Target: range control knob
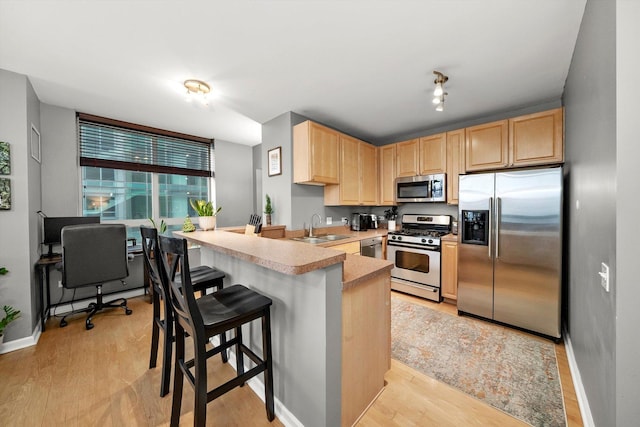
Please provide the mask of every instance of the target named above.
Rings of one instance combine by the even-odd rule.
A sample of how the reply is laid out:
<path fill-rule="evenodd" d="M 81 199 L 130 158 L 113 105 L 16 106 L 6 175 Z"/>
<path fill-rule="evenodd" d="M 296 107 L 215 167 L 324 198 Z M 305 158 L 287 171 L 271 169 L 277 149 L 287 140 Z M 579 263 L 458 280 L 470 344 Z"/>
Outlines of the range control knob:
<path fill-rule="evenodd" d="M 396 236 L 394 235 L 392 236 L 391 237 L 392 240 L 396 240 Z"/>
<path fill-rule="evenodd" d="M 422 244 L 423 243 L 426 243 L 426 239 L 422 238 L 424 239 L 421 239 Z"/>
<path fill-rule="evenodd" d="M 397 238 L 398 241 L 401 241 L 402 239 L 401 235 L 400 237 L 399 235 Z"/>
<path fill-rule="evenodd" d="M 434 243 L 433 242 L 433 239 L 429 239 L 428 242 L 430 244 Z"/>

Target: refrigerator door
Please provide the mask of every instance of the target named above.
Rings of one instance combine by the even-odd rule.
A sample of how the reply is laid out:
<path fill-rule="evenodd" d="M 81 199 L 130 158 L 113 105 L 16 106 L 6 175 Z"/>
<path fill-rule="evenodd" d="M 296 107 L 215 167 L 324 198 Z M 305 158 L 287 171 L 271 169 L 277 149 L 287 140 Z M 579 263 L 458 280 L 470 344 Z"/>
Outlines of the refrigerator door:
<path fill-rule="evenodd" d="M 494 280 L 494 320 L 530 330 L 560 339 L 562 241 L 561 237 L 562 195 L 562 168 L 496 173 L 495 233 L 494 248 L 495 261 Z"/>
<path fill-rule="evenodd" d="M 458 292 L 457 309 L 461 311 L 488 318 L 493 318 L 493 238 L 491 232 L 494 198 L 494 184 L 495 174 L 468 175 L 459 176 L 459 231 L 458 235 L 459 243 Z M 486 218 L 486 238 L 479 232 L 478 227 L 483 223 L 478 221 Z M 467 224 L 466 221 L 475 221 L 475 224 Z"/>

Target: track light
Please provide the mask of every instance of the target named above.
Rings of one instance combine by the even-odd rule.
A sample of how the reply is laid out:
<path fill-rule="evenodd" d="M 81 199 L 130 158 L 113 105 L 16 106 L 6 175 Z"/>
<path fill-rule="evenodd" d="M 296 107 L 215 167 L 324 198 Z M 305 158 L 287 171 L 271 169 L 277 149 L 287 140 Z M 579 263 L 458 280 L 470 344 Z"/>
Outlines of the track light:
<path fill-rule="evenodd" d="M 444 91 L 444 83 L 448 82 L 448 78 L 449 77 L 438 71 L 433 71 L 433 74 L 436 75 L 436 79 L 434 80 L 435 86 L 436 84 L 433 94 L 434 97 L 432 101 L 436 106 L 436 111 L 444 111 L 444 104 L 445 96 L 449 94 Z"/>

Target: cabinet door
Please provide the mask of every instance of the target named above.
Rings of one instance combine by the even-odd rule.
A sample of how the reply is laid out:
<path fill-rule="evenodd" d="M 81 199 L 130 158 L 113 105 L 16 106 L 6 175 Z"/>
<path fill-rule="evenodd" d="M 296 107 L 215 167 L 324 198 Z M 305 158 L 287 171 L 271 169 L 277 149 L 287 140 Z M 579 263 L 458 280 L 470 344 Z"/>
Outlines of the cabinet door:
<path fill-rule="evenodd" d="M 508 155 L 508 120 L 503 120 L 486 124 L 466 128 L 466 171 L 487 170 L 502 168 L 507 167 L 509 162 Z"/>
<path fill-rule="evenodd" d="M 396 150 L 397 160 L 396 169 L 397 177 L 401 177 L 414 176 L 418 175 L 419 151 L 419 140 L 417 139 L 396 143 Z"/>
<path fill-rule="evenodd" d="M 464 129 L 448 132 L 446 135 L 447 143 L 447 166 L 446 170 L 447 190 L 447 204 L 458 205 L 459 183 L 459 175 L 464 173 L 464 137 L 465 133 Z"/>
<path fill-rule="evenodd" d="M 457 242 L 441 240 L 442 246 L 441 245 L 442 256 L 442 287 L 441 292 L 443 297 L 455 300 L 457 300 L 457 288 L 458 276 L 457 272 L 458 260 L 458 247 Z"/>
<path fill-rule="evenodd" d="M 424 175 L 440 173 L 444 173 L 446 166 L 446 136 L 445 132 L 440 134 L 420 138 L 419 143 L 419 171 L 420 175 Z"/>
<path fill-rule="evenodd" d="M 364 142 L 360 142 L 359 146 L 360 152 L 360 175 L 359 179 L 360 185 L 360 198 L 360 204 L 373 206 L 378 205 L 378 175 L 377 148 L 374 146 Z"/>
<path fill-rule="evenodd" d="M 559 163 L 563 162 L 563 108 L 517 117 L 509 120 L 510 165 L 515 166 L 522 166 Z"/>
<path fill-rule="evenodd" d="M 340 157 L 338 132 L 310 121 L 306 121 L 293 127 L 293 152 L 294 182 L 312 184 L 339 184 L 339 161 Z"/>
<path fill-rule="evenodd" d="M 340 165 L 341 178 L 340 183 L 340 200 L 342 205 L 359 205 L 359 194 L 360 172 L 359 171 L 360 163 L 359 159 L 360 141 L 346 135 L 340 135 L 340 150 L 341 154 Z"/>
<path fill-rule="evenodd" d="M 395 171 L 396 161 L 396 144 L 391 144 L 385 146 L 379 147 L 379 161 L 380 165 L 379 172 L 380 181 L 379 185 L 380 191 L 380 205 L 395 205 L 395 181 L 396 175 Z"/>

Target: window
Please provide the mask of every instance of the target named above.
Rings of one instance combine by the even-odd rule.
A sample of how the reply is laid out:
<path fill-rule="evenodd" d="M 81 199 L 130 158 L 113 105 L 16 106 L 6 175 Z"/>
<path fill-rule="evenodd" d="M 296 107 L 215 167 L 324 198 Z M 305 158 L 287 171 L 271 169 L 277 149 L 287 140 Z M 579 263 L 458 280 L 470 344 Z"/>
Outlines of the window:
<path fill-rule="evenodd" d="M 189 199 L 210 199 L 210 184 L 212 180 L 212 155 L 213 141 L 88 115 L 78 114 L 78 131 L 82 182 L 83 216 L 99 215 L 102 222 L 115 221 L 128 224 L 130 237 L 139 237 L 139 225 L 149 224 L 149 218 L 162 219 L 173 229 L 180 229 L 185 217 L 196 215 L 189 203 Z"/>

